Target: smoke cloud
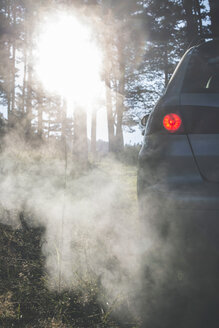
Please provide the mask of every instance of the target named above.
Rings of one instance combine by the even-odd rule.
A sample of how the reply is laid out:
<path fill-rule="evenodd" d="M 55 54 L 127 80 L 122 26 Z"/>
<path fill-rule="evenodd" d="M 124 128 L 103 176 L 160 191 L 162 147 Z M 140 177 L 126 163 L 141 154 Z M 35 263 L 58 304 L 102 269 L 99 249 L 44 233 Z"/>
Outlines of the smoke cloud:
<path fill-rule="evenodd" d="M 68 164 L 66 174 L 66 187 L 65 183 L 65 161 L 61 158 L 63 154 L 52 145 L 33 149 L 24 140 L 14 135 L 8 135 L 5 139 L 4 146 L 0 155 L 0 213 L 1 223 L 7 224 L 17 228 L 21 228 L 20 214 L 24 212 L 24 219 L 27 224 L 33 227 L 43 226 L 45 230 L 42 242 L 42 251 L 46 258 L 46 265 L 45 269 L 49 276 L 48 287 L 54 290 L 60 291 L 80 288 L 80 281 L 88 279 L 94 282 L 98 281 L 107 293 L 108 297 L 107 301 L 109 305 L 117 299 L 123 300 L 134 296 L 141 288 L 141 279 L 142 255 L 147 249 L 150 243 L 142 232 L 137 211 L 135 189 L 131 196 L 122 164 L 111 158 L 107 159 L 101 164 L 85 172 L 79 172 L 72 160 L 71 154 L 68 158 Z"/>
<path fill-rule="evenodd" d="M 216 317 L 215 304 L 217 304 L 217 295 L 213 292 L 217 286 L 217 249 L 214 245 L 218 235 L 217 230 L 213 233 L 209 224 L 209 232 L 200 217 L 201 212 L 195 216 L 171 210 L 171 204 L 166 204 L 170 211 L 160 211 L 161 200 L 155 200 L 152 194 L 145 198 L 145 207 L 144 218 L 139 218 L 136 197 L 136 176 L 134 172 L 113 158 L 106 158 L 97 165 L 85 171 L 81 171 L 75 164 L 72 156 L 68 154 L 68 163 L 65 177 L 65 164 L 62 147 L 57 147 L 57 143 L 46 144 L 33 148 L 16 134 L 8 134 L 5 139 L 0 156 L 0 223 L 10 225 L 16 229 L 23 229 L 19 214 L 23 213 L 26 224 L 32 227 L 45 227 L 42 242 L 42 251 L 45 257 L 45 271 L 48 276 L 47 286 L 52 290 L 57 291 L 75 290 L 88 288 L 82 282 L 89 281 L 90 286 L 98 285 L 100 289 L 99 300 L 111 309 L 121 310 L 126 319 L 128 311 L 134 317 L 141 318 L 143 327 L 168 327 L 173 324 L 177 325 L 179 318 L 183 318 L 181 327 L 193 327 L 199 325 L 204 316 L 207 321 L 209 317 L 206 312 L 206 303 L 212 304 L 210 311 L 213 324 Z M 133 185 L 129 185 L 133 179 Z"/>

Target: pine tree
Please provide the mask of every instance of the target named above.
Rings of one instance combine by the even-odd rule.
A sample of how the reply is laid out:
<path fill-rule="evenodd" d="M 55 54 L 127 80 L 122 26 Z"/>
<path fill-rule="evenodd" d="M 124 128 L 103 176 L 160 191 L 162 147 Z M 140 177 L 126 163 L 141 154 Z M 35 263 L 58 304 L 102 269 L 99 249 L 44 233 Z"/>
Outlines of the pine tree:
<path fill-rule="evenodd" d="M 219 37 L 219 4 L 218 0 L 209 0 L 210 9 L 211 25 L 211 31 L 213 36 L 215 37 Z"/>

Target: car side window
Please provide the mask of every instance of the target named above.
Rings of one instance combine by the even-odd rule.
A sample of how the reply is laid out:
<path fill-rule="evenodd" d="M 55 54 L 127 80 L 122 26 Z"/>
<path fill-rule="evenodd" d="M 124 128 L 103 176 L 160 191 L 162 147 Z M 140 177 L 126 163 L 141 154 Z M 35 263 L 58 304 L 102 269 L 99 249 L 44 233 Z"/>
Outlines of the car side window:
<path fill-rule="evenodd" d="M 217 51 L 214 53 L 208 49 L 203 48 L 206 51 L 196 49 L 191 57 L 184 80 L 182 92 L 185 93 L 219 93 L 219 56 Z"/>

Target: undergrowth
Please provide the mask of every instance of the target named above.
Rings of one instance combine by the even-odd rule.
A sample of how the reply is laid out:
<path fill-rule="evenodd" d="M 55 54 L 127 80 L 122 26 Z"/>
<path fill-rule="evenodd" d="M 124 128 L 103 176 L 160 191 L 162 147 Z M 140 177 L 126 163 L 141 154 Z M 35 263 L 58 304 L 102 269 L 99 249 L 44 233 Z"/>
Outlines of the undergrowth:
<path fill-rule="evenodd" d="M 45 269 L 45 259 L 42 252 L 42 245 L 44 241 L 44 228 L 34 227 L 29 226 L 22 213 L 20 213 L 20 224 L 16 227 L 0 224 L 0 327 L 10 328 L 11 327 L 55 327 L 60 328 L 75 327 L 82 328 L 123 327 L 139 327 L 140 323 L 138 317 L 134 320 L 125 314 L 119 319 L 115 314 L 120 306 L 120 300 L 116 300 L 108 307 L 107 297 L 103 288 L 97 279 L 79 279 L 78 288 L 59 292 L 49 290 L 47 286 L 49 278 Z M 122 172 L 122 179 L 127 180 L 127 192 L 131 201 L 135 204 L 136 200 L 135 183 L 136 185 L 136 172 L 128 166 L 123 166 L 119 174 Z M 106 160 L 100 164 L 100 169 L 106 171 L 110 171 L 111 167 L 111 162 Z"/>

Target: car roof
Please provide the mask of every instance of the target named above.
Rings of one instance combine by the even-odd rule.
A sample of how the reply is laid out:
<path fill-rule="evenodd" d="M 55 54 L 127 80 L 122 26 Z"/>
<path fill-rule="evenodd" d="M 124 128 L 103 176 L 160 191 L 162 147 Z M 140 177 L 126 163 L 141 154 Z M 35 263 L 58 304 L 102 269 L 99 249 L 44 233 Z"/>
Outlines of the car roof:
<path fill-rule="evenodd" d="M 194 46 L 187 50 L 187 51 L 182 58 L 177 67 L 165 91 L 164 95 L 173 96 L 179 94 L 181 90 L 184 77 L 188 68 L 188 64 L 192 55 L 195 53 L 204 57 L 209 58 L 214 57 L 218 57 L 219 55 L 219 39 L 214 39 L 212 40 L 206 41 Z"/>
<path fill-rule="evenodd" d="M 193 47 L 193 49 L 205 57 L 205 56 L 208 57 L 212 55 L 219 55 L 219 39 L 213 39 L 215 40 L 210 40 L 202 43 Z"/>

